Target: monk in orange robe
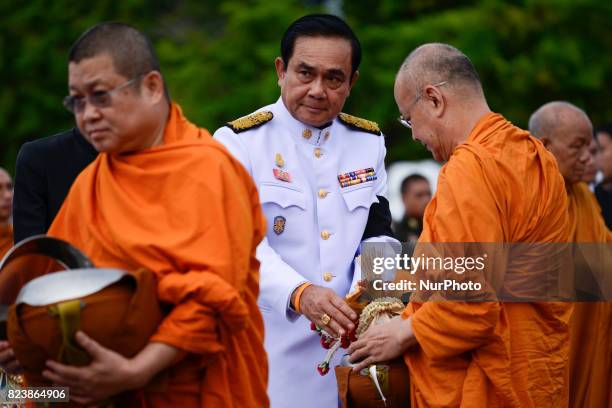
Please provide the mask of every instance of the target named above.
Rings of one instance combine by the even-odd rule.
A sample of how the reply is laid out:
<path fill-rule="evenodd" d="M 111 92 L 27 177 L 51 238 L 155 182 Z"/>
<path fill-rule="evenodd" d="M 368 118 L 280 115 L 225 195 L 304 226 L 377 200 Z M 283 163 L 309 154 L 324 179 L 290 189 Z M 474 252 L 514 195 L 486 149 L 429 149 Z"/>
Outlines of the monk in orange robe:
<path fill-rule="evenodd" d="M 557 101 L 545 104 L 534 113 L 530 120 L 530 131 L 541 140 L 557 159 L 560 170 L 565 179 L 569 203 L 568 207 L 571 233 L 571 240 L 576 243 L 612 243 L 612 232 L 607 228 L 596 198 L 585 183 L 581 181 L 589 161 L 589 147 L 593 132 L 591 121 L 582 110 L 567 102 Z M 612 407 L 612 303 L 603 301 L 591 302 L 575 302 L 570 329 L 570 369 L 569 373 L 570 393 L 570 407 Z M 610 264 L 595 265 L 601 269 L 599 280 L 609 288 Z"/>
<path fill-rule="evenodd" d="M 0 168 L 0 260 L 13 245 L 13 233 L 11 221 L 12 209 L 13 187 L 12 179 L 6 170 Z"/>
<path fill-rule="evenodd" d="M 436 194 L 425 211 L 423 232 L 418 243 L 473 242 L 502 243 L 545 243 L 568 242 L 567 195 L 554 158 L 539 141 L 489 109 L 477 73 L 468 58 L 458 50 L 446 44 L 427 44 L 416 49 L 407 57 L 396 78 L 395 95 L 403 123 L 412 129 L 412 138 L 425 144 L 436 160 L 447 162 L 441 170 Z M 349 348 L 352 361 L 360 361 L 355 371 L 376 362 L 403 356 L 409 370 L 412 407 L 561 407 L 567 404 L 564 376 L 567 366 L 571 303 L 504 303 L 496 301 L 473 303 L 442 301 L 418 303 L 411 300 L 402 315 L 383 325 L 373 327 Z"/>
<path fill-rule="evenodd" d="M 51 362 L 43 373 L 51 382 L 70 387 L 70 398 L 81 405 L 96 402 L 126 390 L 143 388 L 157 373 L 165 372 L 160 386 L 144 390 L 142 396 L 147 407 L 267 407 L 267 363 L 263 343 L 263 321 L 257 306 L 259 265 L 254 250 L 265 234 L 265 226 L 255 186 L 244 169 L 223 146 L 212 140 L 208 131 L 196 127 L 184 117 L 178 105 L 170 103 L 154 52 L 145 36 L 131 26 L 115 23 L 103 23 L 87 31 L 75 44 L 70 52 L 69 75 L 70 95 L 64 103 L 74 112 L 77 125 L 101 154 L 77 178 L 50 229 L 49 235 L 68 241 L 86 253 L 98 267 L 113 267 L 129 270 L 145 268 L 157 274 L 159 300 L 172 306 L 148 345 L 135 357 L 128 359 L 103 347 L 80 331 L 76 339 L 92 356 L 93 362 L 87 367 L 73 367 Z"/>

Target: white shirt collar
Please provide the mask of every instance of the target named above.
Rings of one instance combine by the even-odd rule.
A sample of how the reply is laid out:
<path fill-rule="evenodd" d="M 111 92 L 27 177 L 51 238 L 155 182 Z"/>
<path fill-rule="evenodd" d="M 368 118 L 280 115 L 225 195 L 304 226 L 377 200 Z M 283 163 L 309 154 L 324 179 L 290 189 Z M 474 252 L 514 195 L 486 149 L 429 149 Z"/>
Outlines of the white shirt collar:
<path fill-rule="evenodd" d="M 292 116 L 286 107 L 281 96 L 273 106 L 274 120 L 278 120 L 282 126 L 289 130 L 296 140 L 313 145 L 322 146 L 333 136 L 334 126 L 335 120 L 331 121 L 328 125 L 320 129 L 303 123 Z"/>

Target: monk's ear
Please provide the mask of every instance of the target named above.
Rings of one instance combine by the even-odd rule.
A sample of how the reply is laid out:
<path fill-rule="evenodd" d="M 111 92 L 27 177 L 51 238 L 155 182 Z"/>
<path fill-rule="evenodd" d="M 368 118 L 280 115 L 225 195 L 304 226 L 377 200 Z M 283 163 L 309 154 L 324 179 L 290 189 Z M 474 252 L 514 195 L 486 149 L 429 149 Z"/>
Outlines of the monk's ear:
<path fill-rule="evenodd" d="M 432 85 L 428 85 L 424 87 L 423 95 L 429 108 L 436 117 L 441 117 L 445 110 L 447 101 L 444 95 L 438 87 Z"/>
<path fill-rule="evenodd" d="M 281 86 L 283 85 L 283 81 L 285 80 L 286 72 L 286 68 L 284 62 L 281 57 L 277 57 L 275 60 L 275 66 L 278 78 L 278 85 Z"/>
<path fill-rule="evenodd" d="M 142 87 L 143 91 L 153 104 L 157 103 L 165 97 L 164 85 L 164 81 L 162 76 L 160 72 L 156 71 L 151 71 L 143 77 L 142 82 Z"/>

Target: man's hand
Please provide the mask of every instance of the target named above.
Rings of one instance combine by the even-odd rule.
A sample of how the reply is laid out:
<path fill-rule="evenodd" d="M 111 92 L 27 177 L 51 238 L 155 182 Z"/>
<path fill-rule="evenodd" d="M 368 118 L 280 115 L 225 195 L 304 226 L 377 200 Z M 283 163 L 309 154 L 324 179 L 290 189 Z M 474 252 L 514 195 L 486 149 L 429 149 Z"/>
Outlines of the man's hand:
<path fill-rule="evenodd" d="M 335 337 L 340 337 L 355 329 L 355 322 L 357 318 L 357 314 L 346 304 L 346 302 L 331 289 L 315 285 L 311 285 L 305 289 L 300 298 L 300 310 L 307 318 L 318 326 L 324 329 L 331 335 Z M 328 324 L 324 324 L 322 318 L 326 313 L 331 319 Z"/>
<path fill-rule="evenodd" d="M 92 361 L 87 367 L 76 367 L 64 365 L 51 361 L 47 361 L 47 370 L 43 371 L 43 376 L 58 385 L 70 387 L 70 399 L 78 403 L 84 405 L 103 400 L 125 391 L 144 387 L 154 375 L 172 364 L 181 354 L 180 350 L 172 346 L 162 343 L 151 342 L 132 359 L 128 359 L 113 351 L 105 348 L 80 331 L 75 335 L 77 342 L 92 356 Z"/>
<path fill-rule="evenodd" d="M 10 345 L 7 341 L 0 341 L 0 368 L 9 374 L 20 374 L 22 370 L 21 365 L 15 357 L 14 352 Z"/>
<path fill-rule="evenodd" d="M 402 355 L 407 349 L 417 343 L 412 327 L 412 318 L 402 319 L 401 316 L 396 316 L 387 323 L 379 325 L 372 325 L 357 341 L 352 343 L 348 349 L 349 361 L 354 364 L 358 362 L 354 367 L 352 371 L 357 372 L 371 365 L 379 362 L 391 360 Z"/>
<path fill-rule="evenodd" d="M 92 357 L 91 363 L 84 367 L 79 367 L 64 365 L 54 361 L 47 361 L 47 369 L 43 371 L 43 376 L 58 386 L 67 386 L 70 390 L 70 399 L 79 404 L 87 404 L 98 402 L 132 388 L 138 388 L 137 376 L 130 371 L 130 360 L 117 353 L 102 346 L 82 332 L 77 332 L 75 337 L 77 341 Z"/>

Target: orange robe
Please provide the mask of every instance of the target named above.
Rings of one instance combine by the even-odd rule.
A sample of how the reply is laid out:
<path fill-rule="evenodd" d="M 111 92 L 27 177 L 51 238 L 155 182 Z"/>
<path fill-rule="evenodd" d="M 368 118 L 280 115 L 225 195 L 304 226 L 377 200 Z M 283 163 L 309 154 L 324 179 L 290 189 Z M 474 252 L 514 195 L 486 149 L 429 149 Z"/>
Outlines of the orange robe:
<path fill-rule="evenodd" d="M 571 324 L 570 369 L 570 408 L 584 408 L 612 407 L 612 302 L 577 302 L 574 307 L 574 313 Z M 612 233 L 606 226 L 596 199 L 585 183 L 576 183 L 568 190 L 570 223 L 572 234 L 572 241 L 580 243 L 612 243 Z M 609 267 L 606 273 L 612 273 Z"/>
<path fill-rule="evenodd" d="M 13 231 L 11 223 L 4 226 L 0 225 L 0 261 L 8 251 L 13 245 Z"/>
<path fill-rule="evenodd" d="M 173 306 L 150 341 L 168 344 L 181 350 L 184 357 L 168 369 L 165 381 L 159 389 L 145 390 L 145 398 L 149 407 L 267 407 L 267 362 L 263 344 L 263 321 L 256 303 L 259 289 L 259 266 L 254 250 L 265 234 L 265 225 L 255 185 L 240 163 L 204 129 L 200 129 L 185 119 L 178 106 L 173 104 L 165 130 L 163 144 L 137 153 L 124 155 L 102 154 L 78 176 L 48 234 L 68 241 L 86 253 L 98 267 L 115 267 L 133 271 L 144 266 L 158 276 L 158 294 L 160 301 Z"/>
<path fill-rule="evenodd" d="M 418 345 L 405 352 L 404 358 L 410 373 L 412 407 L 562 407 L 568 403 L 564 382 L 567 367 L 569 335 L 568 324 L 571 314 L 571 304 L 549 303 L 502 303 L 493 301 L 478 303 L 446 302 L 410 302 L 402 316 L 412 316 L 413 328 Z M 457 147 L 439 175 L 437 192 L 425 211 L 423 233 L 418 242 L 508 242 L 567 242 L 569 235 L 566 194 L 563 181 L 554 158 L 541 143 L 497 114 L 489 113 L 480 119 L 464 144 Z"/>

